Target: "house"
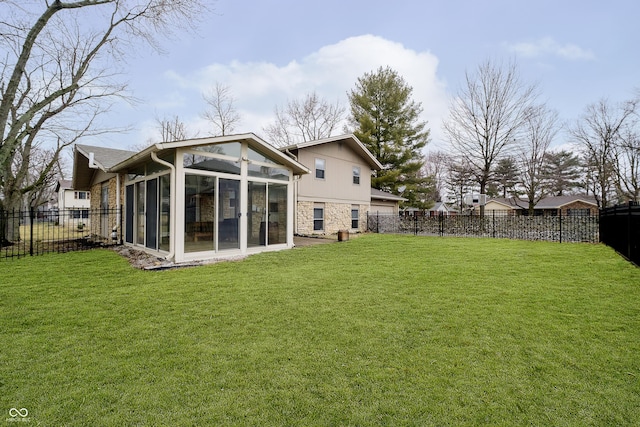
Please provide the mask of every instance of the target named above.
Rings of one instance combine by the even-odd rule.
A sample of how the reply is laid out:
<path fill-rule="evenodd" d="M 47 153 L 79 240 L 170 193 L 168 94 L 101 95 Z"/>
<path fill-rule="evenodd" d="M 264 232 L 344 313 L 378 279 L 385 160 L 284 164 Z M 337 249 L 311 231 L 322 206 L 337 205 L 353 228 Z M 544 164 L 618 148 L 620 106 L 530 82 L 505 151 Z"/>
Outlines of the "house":
<path fill-rule="evenodd" d="M 542 215 L 549 215 L 554 216 L 558 215 L 567 216 L 594 216 L 599 214 L 599 210 L 597 202 L 594 196 L 584 195 L 570 195 L 566 196 L 561 196 L 547 197 L 540 200 L 535 206 L 536 213 L 540 211 Z"/>
<path fill-rule="evenodd" d="M 74 191 L 87 191 L 91 211 L 101 210 L 100 221 L 94 221 L 88 224 L 90 234 L 102 240 L 110 240 L 113 230 L 117 231 L 121 224 L 120 209 L 123 203 L 123 185 L 125 176 L 111 171 L 112 167 L 136 154 L 132 151 L 98 147 L 76 144 L 74 148 L 74 158 L 73 175 L 71 184 Z"/>
<path fill-rule="evenodd" d="M 61 225 L 67 225 L 76 226 L 79 224 L 89 225 L 90 191 L 82 191 L 74 190 L 72 184 L 72 180 L 59 180 L 56 185 L 55 192 L 57 194 L 56 203 L 56 209 L 55 220 Z"/>
<path fill-rule="evenodd" d="M 399 196 L 380 190 L 372 188 L 371 193 L 370 212 L 374 214 L 376 213 L 383 214 L 392 214 L 399 215 L 399 203 L 407 200 L 406 198 Z"/>
<path fill-rule="evenodd" d="M 435 202 L 433 206 L 427 209 L 424 209 L 412 207 L 407 207 L 402 210 L 401 215 L 405 217 L 422 217 L 427 216 L 431 217 L 446 216 L 452 216 L 458 214 L 457 210 L 444 203 L 444 202 L 439 201 Z"/>
<path fill-rule="evenodd" d="M 508 198 L 494 198 L 487 200 L 484 206 L 486 216 L 498 212 L 501 214 L 514 215 L 520 211 L 524 205 L 522 199 Z M 474 213 L 479 212 L 479 207 L 474 207 Z M 517 204 L 520 203 L 521 205 Z"/>
<path fill-rule="evenodd" d="M 439 215 L 446 216 L 453 216 L 457 214 L 456 210 L 445 203 L 440 201 L 439 201 L 434 204 L 434 206 L 427 210 L 428 215 L 432 217 L 441 216 Z"/>
<path fill-rule="evenodd" d="M 296 217 L 293 231 L 300 235 L 336 234 L 340 229 L 352 232 L 366 232 L 366 217 L 371 208 L 372 200 L 371 179 L 372 171 L 379 170 L 383 167 L 364 145 L 352 134 L 333 137 L 291 145 L 280 149 L 297 161 L 310 168 L 313 173 L 301 176 L 294 184 L 294 197 L 296 201 Z"/>
<path fill-rule="evenodd" d="M 306 167 L 253 134 L 247 134 L 196 139 L 155 144 L 140 152 L 134 152 L 82 145 L 75 145 L 73 187 L 77 190 L 91 192 L 91 206 L 118 211 L 123 206 L 123 218 L 111 215 L 91 227 L 91 234 L 106 237 L 122 226 L 125 243 L 179 262 L 232 256 L 293 247 L 294 203 L 294 180 L 310 171 Z"/>
<path fill-rule="evenodd" d="M 534 207 L 534 215 L 555 216 L 559 215 L 566 216 L 592 216 L 597 215 L 599 211 L 595 197 L 587 195 L 569 195 L 565 196 L 551 196 L 542 198 Z M 489 199 L 485 205 L 485 214 L 490 214 L 494 211 L 498 211 L 502 214 L 506 213 L 512 215 L 528 215 L 528 201 L 523 199 L 515 198 L 497 198 L 493 199 Z"/>

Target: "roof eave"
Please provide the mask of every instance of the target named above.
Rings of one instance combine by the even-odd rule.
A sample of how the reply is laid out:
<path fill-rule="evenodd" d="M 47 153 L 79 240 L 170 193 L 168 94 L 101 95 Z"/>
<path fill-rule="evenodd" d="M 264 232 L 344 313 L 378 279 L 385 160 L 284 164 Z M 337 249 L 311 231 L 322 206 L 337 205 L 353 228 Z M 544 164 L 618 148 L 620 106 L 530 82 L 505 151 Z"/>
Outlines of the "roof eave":
<path fill-rule="evenodd" d="M 252 141 L 266 150 L 291 168 L 295 175 L 300 175 L 310 173 L 309 169 L 295 160 L 280 151 L 252 133 L 243 134 L 203 138 L 169 142 L 157 143 L 136 154 L 128 159 L 115 165 L 108 170 L 111 172 L 118 172 L 131 166 L 146 158 L 151 156 L 151 153 L 169 149 L 186 148 L 195 146 L 242 141 Z"/>
<path fill-rule="evenodd" d="M 286 146 L 280 149 L 285 151 L 288 150 L 297 149 L 297 150 L 318 145 L 334 142 L 342 140 L 347 141 L 351 141 L 350 146 L 364 158 L 373 170 L 382 170 L 382 165 L 355 135 L 351 134 L 340 135 L 311 141 L 307 141 Z"/>

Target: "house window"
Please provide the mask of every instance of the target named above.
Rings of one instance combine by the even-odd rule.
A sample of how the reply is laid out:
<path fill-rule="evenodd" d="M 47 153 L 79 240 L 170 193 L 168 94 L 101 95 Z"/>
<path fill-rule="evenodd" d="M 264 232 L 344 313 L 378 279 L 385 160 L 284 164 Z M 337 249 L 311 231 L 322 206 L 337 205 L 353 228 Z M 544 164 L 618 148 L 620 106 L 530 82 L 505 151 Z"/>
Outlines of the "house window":
<path fill-rule="evenodd" d="M 315 177 L 319 179 L 325 179 L 325 160 L 323 159 L 316 158 L 315 161 Z"/>
<path fill-rule="evenodd" d="M 324 229 L 324 207 L 320 205 L 316 205 L 315 207 L 314 205 L 314 231 L 323 231 Z"/>
<path fill-rule="evenodd" d="M 359 227 L 359 207 L 357 206 L 352 206 L 351 211 L 351 228 L 354 229 L 358 229 Z"/>
<path fill-rule="evenodd" d="M 74 198 L 80 200 L 84 200 L 88 199 L 88 192 L 82 191 L 75 191 L 74 194 Z"/>
<path fill-rule="evenodd" d="M 590 209 L 586 208 L 587 209 L 567 209 L 567 216 L 589 216 L 590 214 Z"/>
<path fill-rule="evenodd" d="M 360 183 L 360 167 L 354 166 L 353 169 L 353 184 L 359 185 Z"/>

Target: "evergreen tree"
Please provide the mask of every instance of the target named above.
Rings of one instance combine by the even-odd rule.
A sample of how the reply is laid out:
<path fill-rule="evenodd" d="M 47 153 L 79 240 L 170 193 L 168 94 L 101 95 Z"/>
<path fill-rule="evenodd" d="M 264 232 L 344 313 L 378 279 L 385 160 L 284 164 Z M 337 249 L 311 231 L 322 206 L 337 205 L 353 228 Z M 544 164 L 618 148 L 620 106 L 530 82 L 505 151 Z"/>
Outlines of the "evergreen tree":
<path fill-rule="evenodd" d="M 464 197 L 473 191 L 474 187 L 474 179 L 472 166 L 465 160 L 452 158 L 448 165 L 448 178 L 447 182 L 448 188 L 455 201 L 456 208 L 460 213 L 464 213 L 465 209 Z"/>
<path fill-rule="evenodd" d="M 348 93 L 351 113 L 350 122 L 354 128 L 354 134 L 371 152 L 384 167 L 372 178 L 372 186 L 377 189 L 401 195 L 409 200 L 403 205 L 425 209 L 431 204 L 427 195 L 433 192 L 433 180 L 419 173 L 424 163 L 424 155 L 422 150 L 429 141 L 429 131 L 426 127 L 426 122 L 420 121 L 419 116 L 422 111 L 421 104 L 412 100 L 411 95 L 413 90 L 397 72 L 388 67 L 384 68 L 380 67 L 376 72 L 366 73 L 358 79 L 355 88 Z"/>
<path fill-rule="evenodd" d="M 495 197 L 500 197 L 505 198 L 509 196 L 516 196 L 516 185 L 518 184 L 519 176 L 519 171 L 514 158 L 512 157 L 506 157 L 499 160 L 493 174 L 493 179 L 488 186 L 487 193 L 490 197 L 494 195 L 490 194 L 490 189 L 495 189 Z"/>
<path fill-rule="evenodd" d="M 579 185 L 579 179 L 582 175 L 582 165 L 579 157 L 568 151 L 563 150 L 558 152 L 546 152 L 543 170 L 546 191 L 553 196 L 560 196 L 572 193 Z"/>

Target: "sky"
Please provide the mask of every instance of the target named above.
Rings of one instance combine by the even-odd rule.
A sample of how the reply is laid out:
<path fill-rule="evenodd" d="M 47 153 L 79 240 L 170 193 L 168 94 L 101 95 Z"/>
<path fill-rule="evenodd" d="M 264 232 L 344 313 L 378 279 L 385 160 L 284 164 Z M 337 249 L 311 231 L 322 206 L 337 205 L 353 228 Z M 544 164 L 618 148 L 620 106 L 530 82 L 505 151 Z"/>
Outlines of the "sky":
<path fill-rule="evenodd" d="M 431 132 L 430 149 L 444 149 L 448 146 L 441 127 L 451 100 L 462 87 L 466 73 L 473 73 L 483 61 L 517 62 L 523 82 L 540 86 L 540 100 L 559 112 L 561 120 L 570 123 L 576 120 L 588 105 L 604 98 L 616 103 L 631 98 L 640 86 L 640 27 L 636 24 L 640 13 L 640 3 L 636 0 L 421 0 L 331 0 L 315 1 L 289 0 L 219 0 L 212 3 L 213 13 L 206 17 L 195 34 L 185 33 L 163 43 L 164 54 L 139 49 L 124 66 L 130 92 L 141 101 L 134 105 L 116 104 L 104 121 L 117 126 L 133 126 L 127 134 L 102 135 L 99 140 L 84 143 L 126 149 L 143 146 L 157 133 L 156 118 L 179 116 L 193 136 L 207 137 L 214 129 L 200 116 L 206 107 L 202 95 L 219 83 L 229 87 L 241 120 L 234 133 L 252 132 L 266 139 L 263 128 L 274 121 L 274 109 L 313 91 L 331 103 L 340 102 L 348 109 L 347 92 L 354 88 L 358 78 L 386 65 L 398 72 L 413 89 L 412 98 L 423 106 L 422 118 Z M 567 134 L 560 132 L 554 146 L 561 146 L 567 142 Z"/>

